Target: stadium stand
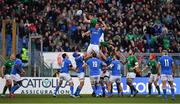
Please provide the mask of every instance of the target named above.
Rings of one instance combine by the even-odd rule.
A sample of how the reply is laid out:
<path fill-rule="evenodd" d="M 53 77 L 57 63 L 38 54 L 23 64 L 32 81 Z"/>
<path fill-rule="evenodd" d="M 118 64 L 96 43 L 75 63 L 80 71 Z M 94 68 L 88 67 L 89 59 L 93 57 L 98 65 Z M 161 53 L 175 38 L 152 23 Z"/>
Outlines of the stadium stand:
<path fill-rule="evenodd" d="M 0 0 L 0 24 L 2 19 L 15 18 L 19 25 L 19 53 L 22 47 L 27 47 L 28 40 L 29 34 L 42 35 L 44 40 L 43 47 L 43 51 L 64 51 L 68 52 L 73 51 L 77 49 L 82 51 L 86 49 L 89 39 L 87 38 L 83 39 L 81 34 L 89 28 L 89 25 L 82 23 L 83 20 L 76 17 L 75 15 L 76 11 L 82 9 L 87 15 L 91 15 L 96 16 L 100 14 L 105 22 L 108 24 L 109 29 L 105 33 L 105 41 L 113 41 L 114 45 L 122 52 L 126 52 L 128 48 L 135 47 L 137 52 L 154 52 L 158 53 L 165 49 L 172 53 L 176 53 L 180 52 L 180 39 L 180 21 L 179 0 L 90 0 L 26 0 Z M 6 34 L 10 34 L 6 38 L 8 42 L 11 42 L 11 26 L 7 25 L 7 29 Z M 8 45 L 7 52 L 9 55 L 11 46 Z M 0 27 L 2 27 L 1 23 Z M 76 46 L 73 44 L 77 44 Z"/>

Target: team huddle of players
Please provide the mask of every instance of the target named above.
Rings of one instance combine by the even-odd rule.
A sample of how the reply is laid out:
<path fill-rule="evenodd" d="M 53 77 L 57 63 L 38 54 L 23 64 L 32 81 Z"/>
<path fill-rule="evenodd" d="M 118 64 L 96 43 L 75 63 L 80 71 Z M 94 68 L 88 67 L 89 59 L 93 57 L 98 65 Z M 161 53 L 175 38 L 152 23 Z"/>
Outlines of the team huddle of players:
<path fill-rule="evenodd" d="M 93 92 L 93 96 L 99 97 L 100 96 L 105 96 L 110 97 L 113 95 L 112 88 L 112 84 L 115 82 L 117 86 L 119 96 L 123 96 L 123 91 L 121 85 L 121 77 L 122 65 L 127 65 L 127 84 L 130 88 L 131 92 L 131 97 L 135 97 L 138 92 L 133 85 L 133 81 L 135 78 L 137 73 L 139 74 L 140 71 L 138 61 L 134 53 L 133 49 L 129 49 L 129 55 L 125 61 L 120 60 L 120 55 L 114 47 L 109 43 L 104 41 L 104 32 L 107 27 L 105 23 L 104 23 L 100 17 L 98 22 L 97 19 L 93 18 L 89 21 L 87 20 L 88 23 L 93 23 L 94 25 L 90 30 L 82 34 L 83 37 L 90 36 L 90 43 L 86 53 L 82 57 L 78 52 L 74 52 L 73 55 L 74 56 L 77 68 L 74 68 L 66 53 L 62 54 L 63 61 L 60 69 L 59 70 L 59 76 L 60 80 L 59 85 L 55 88 L 53 96 L 57 96 L 58 91 L 62 84 L 63 80 L 65 80 L 69 82 L 71 94 L 69 95 L 72 97 L 80 97 L 80 93 L 83 87 L 85 78 L 85 70 L 89 70 L 89 75 Z M 168 56 L 167 51 L 164 51 L 164 55 L 159 59 L 159 62 L 156 62 L 155 55 L 153 54 L 150 55 L 150 61 L 147 65 L 143 70 L 146 70 L 149 66 L 151 70 L 151 74 L 148 86 L 149 90 L 149 96 L 151 94 L 152 83 L 154 83 L 158 92 L 160 97 L 160 89 L 157 82 L 161 76 L 163 93 L 165 100 L 167 100 L 166 89 L 166 80 L 170 84 L 172 97 L 173 101 L 175 98 L 174 94 L 173 77 L 173 70 L 175 66 L 172 57 Z M 3 90 L 3 94 L 4 96 L 6 91 L 8 87 L 10 92 L 10 97 L 14 97 L 14 93 L 22 84 L 21 75 L 25 73 L 23 69 L 23 64 L 21 60 L 17 56 L 17 58 L 13 55 L 11 55 L 10 60 L 8 60 L 2 68 L 2 77 L 6 79 L 6 84 Z M 77 71 L 80 83 L 75 92 L 74 91 L 74 83 L 68 71 L 71 70 Z M 11 88 L 12 83 L 11 80 L 15 81 L 14 82 L 14 86 Z M 108 92 L 105 91 L 105 86 L 107 87 Z M 160 70 L 161 75 L 159 75 L 159 68 Z"/>

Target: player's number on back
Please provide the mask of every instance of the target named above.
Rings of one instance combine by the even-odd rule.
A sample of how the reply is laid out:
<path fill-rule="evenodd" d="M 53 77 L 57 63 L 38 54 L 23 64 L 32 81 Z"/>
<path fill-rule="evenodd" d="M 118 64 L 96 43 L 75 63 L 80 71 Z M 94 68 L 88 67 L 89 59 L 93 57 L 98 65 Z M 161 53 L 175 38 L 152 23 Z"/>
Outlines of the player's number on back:
<path fill-rule="evenodd" d="M 121 68 L 121 67 L 118 63 L 117 70 L 120 70 Z"/>
<path fill-rule="evenodd" d="M 62 67 L 64 67 L 64 62 L 62 62 Z"/>
<path fill-rule="evenodd" d="M 169 67 L 169 60 L 167 59 L 164 60 L 165 67 Z"/>
<path fill-rule="evenodd" d="M 97 67 L 97 62 L 95 61 L 93 61 L 93 67 Z"/>

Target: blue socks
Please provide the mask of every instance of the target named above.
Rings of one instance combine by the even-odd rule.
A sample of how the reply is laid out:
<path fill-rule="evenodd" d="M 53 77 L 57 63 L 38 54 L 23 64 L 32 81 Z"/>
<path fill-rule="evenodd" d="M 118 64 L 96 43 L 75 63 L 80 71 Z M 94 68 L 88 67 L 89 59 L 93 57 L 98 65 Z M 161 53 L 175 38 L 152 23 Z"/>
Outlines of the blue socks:
<path fill-rule="evenodd" d="M 92 85 L 93 92 L 96 93 L 96 86 L 94 85 Z"/>
<path fill-rule="evenodd" d="M 165 100 L 167 100 L 166 89 L 163 89 L 163 92 Z"/>
<path fill-rule="evenodd" d="M 97 85 L 96 95 L 102 95 L 101 88 L 102 90 L 101 86 L 102 85 Z"/>
<path fill-rule="evenodd" d="M 102 92 L 105 96 L 105 86 L 102 86 Z"/>
<path fill-rule="evenodd" d="M 109 92 L 107 94 L 108 96 L 112 96 L 110 95 L 113 93 Z"/>
<path fill-rule="evenodd" d="M 20 89 L 20 85 L 16 85 L 12 87 L 11 92 L 12 93 L 14 93 L 19 87 Z"/>
<path fill-rule="evenodd" d="M 171 88 L 171 95 L 174 96 L 174 88 Z"/>
<path fill-rule="evenodd" d="M 81 90 L 79 86 L 78 86 L 76 90 L 75 95 L 80 96 L 80 92 Z"/>
<path fill-rule="evenodd" d="M 71 95 L 73 95 L 74 90 L 74 86 L 70 86 Z"/>
<path fill-rule="evenodd" d="M 56 96 L 58 89 L 59 91 L 60 86 L 56 86 L 54 93 Z"/>

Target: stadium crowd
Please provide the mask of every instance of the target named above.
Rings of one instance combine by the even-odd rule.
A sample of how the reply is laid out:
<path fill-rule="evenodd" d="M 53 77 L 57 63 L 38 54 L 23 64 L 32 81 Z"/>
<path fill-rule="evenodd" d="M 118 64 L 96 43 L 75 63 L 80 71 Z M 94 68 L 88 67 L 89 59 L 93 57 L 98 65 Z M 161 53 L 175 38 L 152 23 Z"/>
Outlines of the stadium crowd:
<path fill-rule="evenodd" d="M 103 20 L 108 25 L 108 29 L 105 32 L 105 40 L 113 43 L 117 49 L 118 49 L 122 52 L 127 52 L 128 48 L 134 47 L 136 50 L 136 52 L 160 52 L 164 49 L 167 49 L 169 52 L 176 53 L 180 52 L 180 15 L 179 0 L 0 0 L 0 24 L 3 19 L 13 18 L 15 17 L 19 25 L 19 37 L 23 43 L 23 47 L 27 46 L 27 42 L 29 34 L 34 35 L 43 35 L 43 50 L 46 51 L 67 51 L 65 52 L 74 51 L 75 48 L 82 51 L 87 48 L 89 42 L 89 38 L 82 38 L 81 34 L 89 29 L 91 25 L 83 23 L 83 18 L 75 15 L 78 10 L 83 10 L 83 13 L 86 14 L 87 18 L 91 16 L 101 16 Z M 7 34 L 11 34 L 11 29 L 10 25 L 7 25 Z M 38 44 L 40 40 L 36 40 L 37 45 Z M 1 23 L 0 27 L 2 27 Z"/>

